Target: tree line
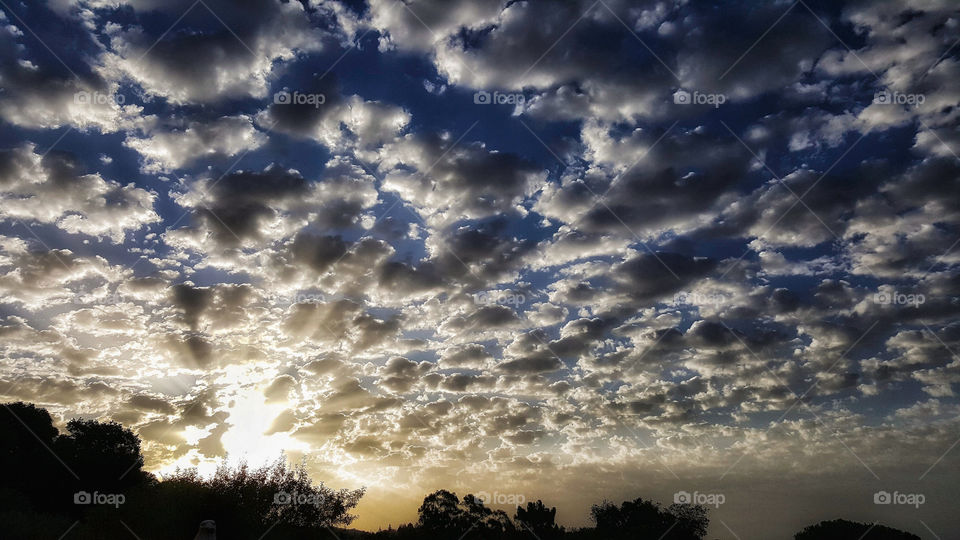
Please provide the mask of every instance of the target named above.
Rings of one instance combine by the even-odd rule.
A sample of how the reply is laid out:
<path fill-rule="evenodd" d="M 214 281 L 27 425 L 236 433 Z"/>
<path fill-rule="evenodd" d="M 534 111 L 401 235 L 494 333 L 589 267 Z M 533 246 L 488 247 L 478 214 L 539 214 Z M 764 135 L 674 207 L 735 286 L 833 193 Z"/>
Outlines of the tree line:
<path fill-rule="evenodd" d="M 181 470 L 160 480 L 145 470 L 140 438 L 119 423 L 72 419 L 61 434 L 45 409 L 21 402 L 0 405 L 0 520 L 4 538 L 92 540 L 135 537 L 144 540 L 184 540 L 215 537 L 228 540 L 329 538 L 331 532 L 340 539 L 378 539 L 524 540 L 660 538 L 674 540 L 700 540 L 706 537 L 709 524 L 708 510 L 701 505 L 677 504 L 666 506 L 641 498 L 616 504 L 607 500 L 590 507 L 593 527 L 569 530 L 556 524 L 556 509 L 539 500 L 517 507 L 512 517 L 502 510 L 491 508 L 471 493 L 461 497 L 451 491 L 439 490 L 424 497 L 416 522 L 375 532 L 348 529 L 356 517 L 353 513 L 365 489 L 334 489 L 310 478 L 303 463 L 290 465 L 284 457 L 258 468 L 222 464 L 211 477 L 202 477 L 195 469 Z M 815 524 L 794 535 L 796 540 L 825 540 L 856 538 L 871 540 L 920 540 L 914 535 L 881 526 L 834 520 Z"/>

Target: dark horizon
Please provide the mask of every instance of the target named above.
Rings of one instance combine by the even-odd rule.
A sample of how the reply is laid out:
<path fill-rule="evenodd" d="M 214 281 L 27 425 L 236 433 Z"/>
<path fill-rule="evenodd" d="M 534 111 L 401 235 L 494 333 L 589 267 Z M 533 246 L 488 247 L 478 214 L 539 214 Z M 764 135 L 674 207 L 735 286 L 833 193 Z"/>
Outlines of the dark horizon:
<path fill-rule="evenodd" d="M 541 501 L 505 500 L 485 492 L 461 496 L 442 488 L 425 496 L 413 522 L 366 532 L 349 527 L 359 517 L 354 513 L 367 488 L 341 489 L 309 476 L 305 461 L 292 465 L 285 456 L 259 467 L 242 462 L 234 466 L 223 460 L 213 475 L 202 477 L 196 468 L 187 468 L 159 478 L 145 470 L 140 438 L 119 423 L 72 418 L 61 433 L 47 411 L 30 403 L 0 403 L 0 470 L 5 471 L 0 487 L 0 519 L 6 535 L 20 539 L 70 536 L 82 540 L 131 535 L 141 539 L 135 528 L 152 540 L 181 540 L 195 533 L 194 540 L 241 539 L 328 537 L 373 540 L 379 539 L 538 540 L 623 540 L 655 537 L 676 540 L 703 540 L 710 525 L 711 505 L 717 508 L 724 503 L 724 496 L 706 497 L 680 492 L 671 505 L 640 497 L 619 503 L 606 499 L 590 506 L 591 527 L 568 528 L 558 524 L 557 509 Z M 860 523 L 842 519 L 828 519 L 807 526 L 793 536 L 794 540 L 845 540 L 852 538 L 879 540 L 920 540 L 919 536 L 878 523 Z M 513 504 L 514 514 L 492 507 L 495 502 Z"/>

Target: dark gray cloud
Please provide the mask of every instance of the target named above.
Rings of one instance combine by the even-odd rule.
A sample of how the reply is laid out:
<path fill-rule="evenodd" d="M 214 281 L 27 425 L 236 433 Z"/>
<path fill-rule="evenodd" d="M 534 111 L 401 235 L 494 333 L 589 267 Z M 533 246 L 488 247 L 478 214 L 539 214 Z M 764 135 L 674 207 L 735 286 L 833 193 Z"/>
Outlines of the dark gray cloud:
<path fill-rule="evenodd" d="M 278 166 L 274 165 L 261 172 L 242 172 L 232 173 L 216 181 L 211 191 L 216 200 L 210 208 L 202 207 L 194 211 L 197 219 L 212 230 L 219 240 L 227 244 L 246 238 L 258 238 L 260 221 L 273 215 L 274 211 L 270 204 L 295 200 L 305 195 L 308 189 L 307 181 L 298 173 L 284 170 Z"/>
<path fill-rule="evenodd" d="M 641 253 L 634 257 L 624 261 L 615 268 L 613 276 L 619 289 L 628 296 L 640 301 L 647 301 L 660 298 L 683 289 L 716 269 L 718 261 L 701 257 L 690 257 L 675 253 Z"/>

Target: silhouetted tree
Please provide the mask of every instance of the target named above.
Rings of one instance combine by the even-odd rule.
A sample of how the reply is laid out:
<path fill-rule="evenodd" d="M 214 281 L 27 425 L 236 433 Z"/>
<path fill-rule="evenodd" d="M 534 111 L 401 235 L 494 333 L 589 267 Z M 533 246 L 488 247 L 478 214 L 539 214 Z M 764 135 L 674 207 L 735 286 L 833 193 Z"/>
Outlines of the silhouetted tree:
<path fill-rule="evenodd" d="M 69 474 L 62 464 L 58 462 L 52 450 L 58 433 L 48 412 L 31 404 L 19 402 L 5 404 L 0 407 L 0 470 L 2 474 L 0 484 L 5 489 L 15 491 L 19 494 L 28 498 L 29 502 L 34 503 L 49 499 L 50 487 L 63 482 L 62 476 Z"/>
<path fill-rule="evenodd" d="M 69 484 L 73 478 L 63 463 L 59 462 L 53 451 L 58 432 L 48 411 L 30 404 L 18 402 L 0 405 L 0 521 L 3 537 L 16 538 L 45 537 L 58 538 L 72 522 L 67 516 L 58 516 L 72 509 L 72 504 Z"/>
<path fill-rule="evenodd" d="M 679 540 L 698 540 L 704 537 L 709 523 L 706 509 L 698 505 L 674 505 L 665 509 L 656 503 L 639 498 L 632 501 L 625 501 L 619 507 L 608 501 L 591 507 L 591 516 L 596 525 L 597 534 L 604 538 L 667 538 Z"/>
<path fill-rule="evenodd" d="M 691 504 L 672 504 L 667 508 L 667 512 L 677 518 L 676 524 L 671 532 L 670 538 L 685 538 L 698 539 L 706 536 L 709 524 L 708 509 L 701 505 Z"/>
<path fill-rule="evenodd" d="M 514 518 L 517 528 L 532 533 L 538 538 L 542 540 L 549 540 L 559 538 L 563 535 L 563 529 L 555 524 L 556 508 L 547 508 L 540 499 L 535 502 L 528 502 L 525 508 L 518 506 Z"/>
<path fill-rule="evenodd" d="M 463 538 L 494 539 L 505 538 L 514 532 L 515 528 L 508 515 L 503 510 L 494 510 L 485 506 L 483 502 L 471 494 L 463 497 L 461 507 L 464 513 L 464 517 L 469 526 L 468 531 Z"/>
<path fill-rule="evenodd" d="M 335 490 L 310 480 L 303 463 L 290 467 L 284 458 L 255 470 L 244 464 L 232 468 L 222 464 L 211 478 L 203 478 L 194 470 L 179 471 L 162 481 L 143 471 L 140 439 L 118 423 L 87 420 L 70 420 L 65 434 L 60 435 L 47 411 L 26 403 L 0 405 L 0 538 L 58 538 L 70 529 L 70 539 L 85 540 L 131 537 L 131 532 L 146 540 L 180 540 L 193 537 L 204 520 L 217 520 L 219 535 L 232 540 L 258 539 L 269 529 L 271 538 L 284 539 L 315 537 L 327 528 L 348 526 L 355 517 L 351 514 L 365 490 Z M 125 501 L 117 504 L 73 504 L 75 491 L 123 494 Z M 340 530 L 342 539 L 357 538 L 356 534 Z"/>
<path fill-rule="evenodd" d="M 444 490 L 439 490 L 426 496 L 419 510 L 418 524 L 421 534 L 425 534 L 429 537 L 449 537 L 467 539 L 494 539 L 507 538 L 514 533 L 515 528 L 508 515 L 501 510 L 494 510 L 486 507 L 482 501 L 471 494 L 465 495 L 461 501 L 455 493 Z"/>
<path fill-rule="evenodd" d="M 418 526 L 425 531 L 438 534 L 451 533 L 463 534 L 468 526 L 462 512 L 459 507 L 459 501 L 456 494 L 445 490 L 439 490 L 426 496 L 418 511 L 419 517 Z"/>
<path fill-rule="evenodd" d="M 303 463 L 290 467 L 282 456 L 272 463 L 252 470 L 245 462 L 235 467 L 221 465 L 210 479 L 203 478 L 193 469 L 177 471 L 158 484 L 147 503 L 159 504 L 165 510 L 164 519 L 169 518 L 177 523 L 178 528 L 193 534 L 201 521 L 210 519 L 217 523 L 218 535 L 227 538 L 257 538 L 269 528 L 270 536 L 320 530 L 324 528 L 349 525 L 356 517 L 349 512 L 355 508 L 365 490 L 335 490 L 311 480 Z"/>
<path fill-rule="evenodd" d="M 67 434 L 58 437 L 55 445 L 56 451 L 80 478 L 73 483 L 78 490 L 110 493 L 124 493 L 145 481 L 140 443 L 140 439 L 130 430 L 115 422 L 100 422 L 93 420 L 72 419 L 67 425 Z"/>
<path fill-rule="evenodd" d="M 881 525 L 874 525 L 855 522 L 839 519 L 835 520 L 825 521 L 807 527 L 794 536 L 795 540 L 843 540 L 852 539 L 875 540 L 920 540 L 920 536 Z"/>

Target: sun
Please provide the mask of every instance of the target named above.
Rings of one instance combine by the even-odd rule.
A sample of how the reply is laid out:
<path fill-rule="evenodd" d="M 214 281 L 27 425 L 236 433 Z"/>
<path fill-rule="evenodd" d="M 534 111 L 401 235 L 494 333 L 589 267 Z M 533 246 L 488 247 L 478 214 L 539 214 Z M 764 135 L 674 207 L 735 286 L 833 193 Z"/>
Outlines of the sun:
<path fill-rule="evenodd" d="M 224 407 L 215 411 L 228 413 L 224 424 L 226 428 L 219 437 L 219 446 L 214 442 L 208 445 L 208 449 L 223 450 L 212 454 L 194 448 L 182 456 L 157 468 L 155 472 L 161 475 L 168 475 L 179 469 L 196 468 L 203 477 L 211 476 L 221 464 L 232 466 L 245 462 L 252 467 L 257 467 L 276 460 L 282 455 L 305 455 L 311 450 L 308 444 L 295 438 L 288 432 L 268 433 L 275 419 L 293 404 L 287 400 L 271 401 L 265 398 L 263 390 L 266 383 L 254 385 L 240 383 L 245 379 L 250 380 L 249 369 L 229 370 L 216 381 L 226 386 L 222 395 L 229 396 Z M 189 426 L 180 434 L 190 446 L 196 446 L 205 439 L 217 436 L 218 423 L 202 427 Z M 272 377 L 263 377 L 262 371 L 258 375 L 266 382 Z"/>

